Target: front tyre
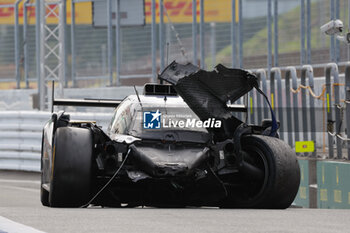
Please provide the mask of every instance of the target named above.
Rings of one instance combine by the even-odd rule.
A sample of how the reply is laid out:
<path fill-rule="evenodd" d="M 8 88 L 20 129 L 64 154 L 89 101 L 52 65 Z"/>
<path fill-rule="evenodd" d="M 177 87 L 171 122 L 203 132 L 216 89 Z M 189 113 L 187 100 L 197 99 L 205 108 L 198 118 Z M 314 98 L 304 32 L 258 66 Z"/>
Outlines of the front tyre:
<path fill-rule="evenodd" d="M 259 135 L 249 135 L 242 138 L 242 148 L 244 156 L 244 160 L 263 171 L 264 177 L 260 180 L 253 180 L 246 175 L 241 177 L 241 187 L 229 190 L 229 196 L 225 204 L 231 207 L 252 208 L 284 209 L 289 207 L 294 200 L 299 188 L 300 180 L 300 170 L 296 155 L 290 146 L 283 141 L 277 138 Z"/>
<path fill-rule="evenodd" d="M 78 207 L 88 202 L 90 195 L 91 174 L 91 170 L 93 151 L 93 135 L 91 130 L 85 128 L 69 127 L 61 127 L 56 130 L 54 139 L 52 171 L 50 182 L 49 202 L 52 207 Z"/>

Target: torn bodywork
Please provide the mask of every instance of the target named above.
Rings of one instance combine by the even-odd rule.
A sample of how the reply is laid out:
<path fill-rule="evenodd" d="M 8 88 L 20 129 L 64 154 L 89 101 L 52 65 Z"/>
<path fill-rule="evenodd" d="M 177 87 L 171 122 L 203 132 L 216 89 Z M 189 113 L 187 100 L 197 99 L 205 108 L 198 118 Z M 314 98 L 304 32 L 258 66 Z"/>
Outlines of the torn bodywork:
<path fill-rule="evenodd" d="M 203 120 L 213 118 L 221 120 L 223 124 L 223 127 L 213 132 L 219 141 L 228 138 L 232 138 L 234 131 L 242 122 L 242 121 L 233 116 L 227 105 L 228 101 L 234 102 L 247 93 L 254 87 L 258 87 L 258 82 L 256 76 L 246 71 L 238 69 L 229 69 L 219 64 L 214 70 L 210 72 L 198 69 L 197 67 L 191 64 L 183 65 L 179 64 L 174 61 L 165 69 L 159 77 L 160 79 L 168 82 L 174 86 L 177 92 L 194 112 Z"/>
<path fill-rule="evenodd" d="M 226 140 L 224 147 L 228 152 L 230 147 L 230 152 L 235 154 L 235 164 L 240 172 L 247 174 L 256 179 L 263 177 L 263 171 L 253 166 L 244 160 L 241 148 L 241 137 L 245 134 L 251 134 L 254 128 L 245 124 L 239 119 L 234 116 L 227 105 L 228 101 L 233 103 L 254 88 L 258 88 L 258 81 L 256 76 L 244 70 L 238 69 L 229 69 L 220 64 L 216 66 L 214 70 L 209 72 L 204 70 L 199 69 L 195 66 L 191 64 L 183 65 L 179 64 L 174 61 L 163 71 L 159 78 L 173 85 L 177 92 L 194 112 L 203 120 L 211 118 L 219 119 L 222 123 L 222 127 L 218 129 L 208 129 L 213 135 L 214 142 L 218 142 Z"/>
<path fill-rule="evenodd" d="M 191 64 L 183 65 L 173 62 L 158 77 L 172 85 L 146 84 L 144 95 L 135 94 L 119 102 L 106 133 L 94 123 L 72 122 L 66 114 L 55 115 L 44 128 L 43 167 L 43 179 L 45 190 L 51 194 L 53 190 L 67 190 L 69 197 L 54 195 L 45 202 L 45 196 L 41 197 L 43 205 L 62 206 L 62 202 L 76 198 L 89 191 L 90 200 L 81 200 L 69 205 L 74 206 L 88 204 L 107 206 L 121 206 L 119 204 L 161 206 L 210 206 L 256 208 L 286 208 L 291 204 L 298 190 L 299 182 L 299 169 L 295 154 L 288 145 L 274 136 L 277 129 L 272 110 L 272 120 L 265 120 L 263 125 L 249 125 L 234 116 L 232 109 L 228 105 L 229 100 L 232 104 L 255 87 L 259 92 L 257 78 L 246 70 L 230 69 L 220 65 L 210 72 L 199 69 Z M 79 183 L 80 190 L 72 193 L 73 187 L 65 175 L 55 171 L 61 166 L 62 171 L 76 173 L 81 171 L 85 173 L 74 177 L 92 177 L 87 186 L 82 187 L 83 182 Z M 203 126 L 208 119 L 214 119 L 221 122 L 220 127 Z M 81 151 L 69 148 L 86 148 L 92 146 L 91 153 L 78 154 Z M 91 164 L 90 174 L 82 167 L 81 164 Z M 57 184 L 64 182 L 68 184 L 64 188 Z M 59 158 L 70 163 L 59 162 Z M 60 137 L 73 140 L 60 140 Z M 74 137 L 85 138 L 80 141 Z M 151 116 L 147 121 L 146 113 Z"/>

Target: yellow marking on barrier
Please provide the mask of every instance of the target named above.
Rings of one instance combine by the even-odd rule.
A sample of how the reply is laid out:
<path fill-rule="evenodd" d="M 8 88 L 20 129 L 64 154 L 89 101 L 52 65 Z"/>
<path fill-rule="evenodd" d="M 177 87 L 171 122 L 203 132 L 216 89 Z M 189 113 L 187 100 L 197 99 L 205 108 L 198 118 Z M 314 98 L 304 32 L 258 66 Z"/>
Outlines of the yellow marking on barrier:
<path fill-rule="evenodd" d="M 271 105 L 273 111 L 274 109 L 274 95 L 275 94 L 271 93 Z"/>
<path fill-rule="evenodd" d="M 339 184 L 339 170 L 337 165 L 336 167 L 336 182 L 338 186 Z"/>
<path fill-rule="evenodd" d="M 328 201 L 328 190 L 326 189 L 320 189 L 320 200 L 323 201 Z"/>
<path fill-rule="evenodd" d="M 341 190 L 334 190 L 334 202 L 338 203 L 342 203 L 342 195 Z"/>
<path fill-rule="evenodd" d="M 307 199 L 306 191 L 306 187 L 304 187 L 300 186 L 299 191 L 299 195 L 301 199 Z"/>
<path fill-rule="evenodd" d="M 295 150 L 297 153 L 314 152 L 315 150 L 314 141 L 296 141 L 295 144 Z"/>
<path fill-rule="evenodd" d="M 348 203 L 350 206 L 350 192 L 348 192 Z"/>
<path fill-rule="evenodd" d="M 237 24 L 239 21 L 239 0 L 236 0 L 235 3 L 235 20 Z"/>
<path fill-rule="evenodd" d="M 326 183 L 325 182 L 325 168 L 323 164 L 322 169 L 322 184 Z"/>
<path fill-rule="evenodd" d="M 254 98 L 250 97 L 250 113 L 252 116 L 253 112 L 253 99 Z"/>
<path fill-rule="evenodd" d="M 302 165 L 300 166 L 301 174 L 301 181 L 304 181 L 304 166 Z"/>
<path fill-rule="evenodd" d="M 327 104 L 327 111 L 329 114 L 330 110 L 330 106 L 329 93 L 326 94 Z"/>

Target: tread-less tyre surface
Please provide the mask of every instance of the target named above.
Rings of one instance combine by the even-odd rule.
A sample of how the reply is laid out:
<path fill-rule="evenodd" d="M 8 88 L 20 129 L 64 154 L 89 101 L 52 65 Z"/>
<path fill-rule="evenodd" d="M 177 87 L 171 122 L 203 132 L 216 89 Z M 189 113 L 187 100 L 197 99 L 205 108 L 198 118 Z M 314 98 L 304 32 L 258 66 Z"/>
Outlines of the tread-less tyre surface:
<path fill-rule="evenodd" d="M 49 192 L 43 188 L 43 152 L 44 154 L 43 150 L 44 134 L 43 132 L 42 137 L 41 154 L 41 178 L 40 195 L 40 199 L 43 206 L 50 206 L 49 201 Z"/>
<path fill-rule="evenodd" d="M 241 176 L 242 182 L 240 187 L 228 191 L 230 196 L 224 205 L 227 207 L 280 209 L 288 208 L 293 201 L 298 191 L 300 180 L 300 170 L 296 155 L 292 148 L 282 140 L 272 137 L 257 135 L 250 135 L 242 138 L 242 149 L 244 152 L 244 160 L 263 171 L 264 177 L 259 180 L 253 180 L 246 176 Z"/>
<path fill-rule="evenodd" d="M 45 190 L 45 189 L 41 187 L 40 192 L 40 196 L 41 202 L 43 206 L 50 206 L 49 199 L 49 192 Z"/>
<path fill-rule="evenodd" d="M 93 143 L 92 133 L 89 129 L 72 127 L 62 127 L 57 129 L 54 139 L 53 165 L 50 183 L 49 203 L 53 207 L 78 207 L 86 203 L 90 196 L 91 171 Z"/>

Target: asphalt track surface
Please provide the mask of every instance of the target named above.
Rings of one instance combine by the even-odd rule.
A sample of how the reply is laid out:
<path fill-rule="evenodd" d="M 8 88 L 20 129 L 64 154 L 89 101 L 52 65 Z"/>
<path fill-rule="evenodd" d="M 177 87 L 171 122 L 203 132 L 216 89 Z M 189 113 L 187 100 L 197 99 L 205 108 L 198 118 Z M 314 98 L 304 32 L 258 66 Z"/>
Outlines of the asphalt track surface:
<path fill-rule="evenodd" d="M 299 232 L 318 232 L 350 232 L 349 210 L 334 210 L 291 208 L 284 210 L 253 210 L 231 209 L 203 208 L 170 209 L 148 208 L 104 208 L 70 209 L 48 208 L 41 205 L 39 198 L 39 174 L 6 172 L 0 170 L 0 232 L 11 232 L 6 230 L 2 224 L 1 219 L 11 220 L 37 230 L 45 232 L 92 232 L 96 233 L 103 232 L 122 232 L 163 233 L 206 232 L 210 233 L 219 232 Z M 16 232 L 31 232 L 33 231 L 19 230 Z"/>

